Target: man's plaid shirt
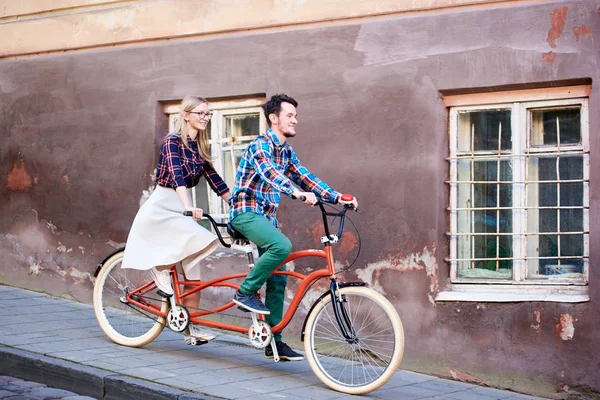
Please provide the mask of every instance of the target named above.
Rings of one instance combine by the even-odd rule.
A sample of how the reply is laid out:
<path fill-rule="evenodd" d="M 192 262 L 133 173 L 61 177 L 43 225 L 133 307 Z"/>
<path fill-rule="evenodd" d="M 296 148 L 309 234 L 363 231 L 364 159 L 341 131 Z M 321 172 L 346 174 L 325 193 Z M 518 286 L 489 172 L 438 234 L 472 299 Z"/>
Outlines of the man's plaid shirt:
<path fill-rule="evenodd" d="M 287 141 L 282 145 L 273 131 L 269 128 L 266 133 L 258 137 L 250 143 L 243 155 L 236 176 L 235 184 L 232 195 L 229 201 L 230 207 L 230 220 L 234 219 L 238 214 L 245 212 L 253 212 L 265 217 L 278 227 L 276 212 L 280 202 L 280 193 L 290 196 L 295 188 L 292 182 L 296 183 L 303 191 L 315 193 L 319 199 L 333 203 L 337 203 L 341 195 L 311 173 L 301 165 L 294 151 Z"/>

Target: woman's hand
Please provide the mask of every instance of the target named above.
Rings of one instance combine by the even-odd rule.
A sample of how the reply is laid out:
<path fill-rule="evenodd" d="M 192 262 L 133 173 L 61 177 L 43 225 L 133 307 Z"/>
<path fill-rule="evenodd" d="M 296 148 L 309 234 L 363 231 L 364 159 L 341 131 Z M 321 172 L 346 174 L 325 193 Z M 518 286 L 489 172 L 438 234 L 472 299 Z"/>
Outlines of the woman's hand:
<path fill-rule="evenodd" d="M 192 218 L 197 221 L 199 221 L 202 219 L 203 211 L 201 208 L 187 207 L 186 206 L 186 211 L 188 211 L 192 212 Z"/>

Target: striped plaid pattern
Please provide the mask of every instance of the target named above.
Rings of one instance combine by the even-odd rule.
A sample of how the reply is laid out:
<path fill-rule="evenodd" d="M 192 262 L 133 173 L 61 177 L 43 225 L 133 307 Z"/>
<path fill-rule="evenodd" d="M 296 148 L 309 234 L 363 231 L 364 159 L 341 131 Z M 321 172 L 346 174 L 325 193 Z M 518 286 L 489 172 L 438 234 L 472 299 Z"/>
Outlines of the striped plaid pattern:
<path fill-rule="evenodd" d="M 192 151 L 187 148 L 179 136 L 171 134 L 168 134 L 161 147 L 156 174 L 156 183 L 160 186 L 174 189 L 180 186 L 184 186 L 188 188 L 196 186 L 199 182 L 203 174 L 212 190 L 220 195 L 230 190 L 225 183 L 210 164 L 200 159 L 196 140 L 188 139 L 188 143 Z"/>
<path fill-rule="evenodd" d="M 230 205 L 230 220 L 234 219 L 237 215 L 243 212 L 253 212 L 265 217 L 278 227 L 276 212 L 280 202 L 280 193 L 290 196 L 295 187 L 293 183 L 297 184 L 303 191 L 311 191 L 321 200 L 333 203 L 337 203 L 342 194 L 335 191 L 301 165 L 294 151 L 287 141 L 282 145 L 273 131 L 269 129 L 266 133 L 256 138 L 248 147 L 244 153 L 237 172 L 233 193 L 229 201 Z"/>

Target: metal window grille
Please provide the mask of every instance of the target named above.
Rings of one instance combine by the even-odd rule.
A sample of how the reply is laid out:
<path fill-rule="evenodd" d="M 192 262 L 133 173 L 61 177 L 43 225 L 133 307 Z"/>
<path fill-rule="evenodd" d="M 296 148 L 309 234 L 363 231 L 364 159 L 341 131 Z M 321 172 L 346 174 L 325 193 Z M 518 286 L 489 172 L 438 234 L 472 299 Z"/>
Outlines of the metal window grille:
<path fill-rule="evenodd" d="M 506 104 L 492 106 L 458 107 L 450 108 L 450 180 L 450 204 L 448 208 L 450 216 L 450 249 L 451 279 L 456 282 L 464 281 L 554 283 L 561 282 L 578 284 L 587 282 L 589 258 L 589 160 L 587 99 Z"/>

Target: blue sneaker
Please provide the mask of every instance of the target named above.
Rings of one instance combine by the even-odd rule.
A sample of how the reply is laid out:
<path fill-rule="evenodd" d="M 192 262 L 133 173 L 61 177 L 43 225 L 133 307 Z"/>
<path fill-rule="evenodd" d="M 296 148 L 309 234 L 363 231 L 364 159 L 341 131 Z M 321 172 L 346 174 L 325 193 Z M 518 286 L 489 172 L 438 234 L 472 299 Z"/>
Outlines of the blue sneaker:
<path fill-rule="evenodd" d="M 258 297 L 258 293 L 254 293 L 247 295 L 242 293 L 238 290 L 234 296 L 233 301 L 234 303 L 238 304 L 238 308 L 244 311 L 254 312 L 260 314 L 270 314 L 270 310 L 264 305 Z"/>

